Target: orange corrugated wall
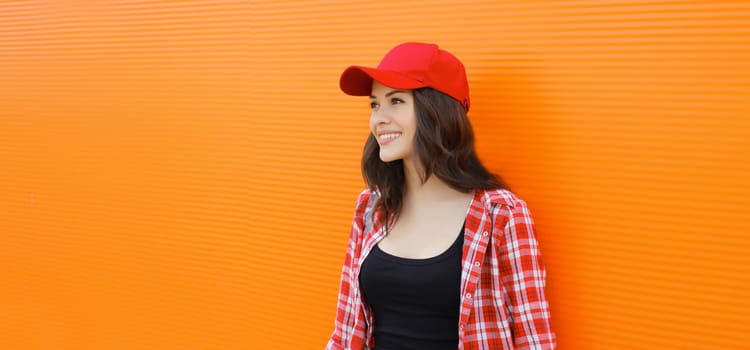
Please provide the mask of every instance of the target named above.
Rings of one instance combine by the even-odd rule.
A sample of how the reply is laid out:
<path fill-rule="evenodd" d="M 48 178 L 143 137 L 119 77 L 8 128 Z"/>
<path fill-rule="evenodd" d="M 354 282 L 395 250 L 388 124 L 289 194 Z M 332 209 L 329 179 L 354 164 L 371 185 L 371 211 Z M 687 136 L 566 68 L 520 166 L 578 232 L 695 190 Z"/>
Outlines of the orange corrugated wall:
<path fill-rule="evenodd" d="M 750 171 L 750 6 L 747 2 L 671 1 L 473 1 L 325 2 L 155 1 L 3 1 L 0 12 L 0 349 L 321 349 L 332 328 L 338 280 L 356 194 L 362 189 L 358 161 L 367 130 L 368 102 L 341 94 L 337 85 L 339 73 L 349 64 L 374 65 L 393 44 L 407 40 L 436 42 L 465 61 L 472 86 L 472 112 L 481 157 L 532 207 L 549 276 L 548 288 L 560 349 L 742 349 L 749 345 Z"/>

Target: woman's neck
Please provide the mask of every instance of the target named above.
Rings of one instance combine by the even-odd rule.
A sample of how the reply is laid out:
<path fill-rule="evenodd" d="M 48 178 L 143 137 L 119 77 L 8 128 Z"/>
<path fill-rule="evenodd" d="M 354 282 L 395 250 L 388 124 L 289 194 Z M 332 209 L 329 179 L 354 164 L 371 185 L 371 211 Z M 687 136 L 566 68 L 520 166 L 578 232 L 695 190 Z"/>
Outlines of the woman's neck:
<path fill-rule="evenodd" d="M 409 160 L 404 160 L 403 164 L 404 168 L 406 190 L 404 194 L 404 200 L 413 203 L 423 203 L 433 201 L 438 201 L 457 197 L 467 195 L 453 188 L 433 174 L 429 178 L 426 182 L 422 183 L 420 175 L 424 173 L 423 170 L 417 170 Z"/>

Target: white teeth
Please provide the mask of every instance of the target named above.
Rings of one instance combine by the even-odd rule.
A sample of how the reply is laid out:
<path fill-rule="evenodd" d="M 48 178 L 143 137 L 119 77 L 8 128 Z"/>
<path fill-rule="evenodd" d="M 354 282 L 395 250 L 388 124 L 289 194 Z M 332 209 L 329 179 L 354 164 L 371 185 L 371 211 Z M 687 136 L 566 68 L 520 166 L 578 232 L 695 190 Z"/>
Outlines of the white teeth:
<path fill-rule="evenodd" d="M 402 134 L 400 133 L 388 133 L 390 134 L 386 134 L 380 135 L 380 140 L 385 141 L 393 139 L 398 137 Z"/>

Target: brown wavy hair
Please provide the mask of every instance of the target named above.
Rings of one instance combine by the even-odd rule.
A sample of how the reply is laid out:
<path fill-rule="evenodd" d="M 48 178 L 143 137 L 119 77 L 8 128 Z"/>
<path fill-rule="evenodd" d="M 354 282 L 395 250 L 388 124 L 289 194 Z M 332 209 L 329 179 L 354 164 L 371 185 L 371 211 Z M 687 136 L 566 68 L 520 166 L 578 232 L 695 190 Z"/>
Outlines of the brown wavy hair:
<path fill-rule="evenodd" d="M 417 161 L 424 171 L 420 176 L 422 183 L 426 182 L 433 174 L 457 191 L 467 193 L 475 189 L 508 189 L 500 177 L 488 171 L 479 159 L 475 151 L 473 130 L 463 105 L 451 97 L 431 88 L 413 89 L 417 126 L 413 144 L 415 169 L 419 169 Z M 364 146 L 361 165 L 363 177 L 370 190 L 379 191 L 380 195 L 375 207 L 385 222 L 393 214 L 398 214 L 402 207 L 405 185 L 405 178 L 403 160 L 384 162 L 379 158 L 379 146 L 374 136 L 370 134 Z"/>

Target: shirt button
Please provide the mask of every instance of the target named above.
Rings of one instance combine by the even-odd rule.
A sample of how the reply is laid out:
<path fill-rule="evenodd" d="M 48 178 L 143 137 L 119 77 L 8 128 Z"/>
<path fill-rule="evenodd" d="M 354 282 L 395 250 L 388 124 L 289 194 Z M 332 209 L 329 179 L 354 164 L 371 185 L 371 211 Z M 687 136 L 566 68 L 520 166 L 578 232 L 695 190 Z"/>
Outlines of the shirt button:
<path fill-rule="evenodd" d="M 475 262 L 474 265 L 475 267 L 479 267 L 481 264 L 479 262 Z"/>
<path fill-rule="evenodd" d="M 468 299 L 471 299 L 472 296 L 471 293 L 468 293 L 464 296 Z"/>
<path fill-rule="evenodd" d="M 488 236 L 488 232 L 486 231 L 484 231 L 483 234 L 484 237 Z"/>
<path fill-rule="evenodd" d="M 462 330 L 464 329 L 464 325 L 462 323 L 460 326 L 461 331 Z"/>

